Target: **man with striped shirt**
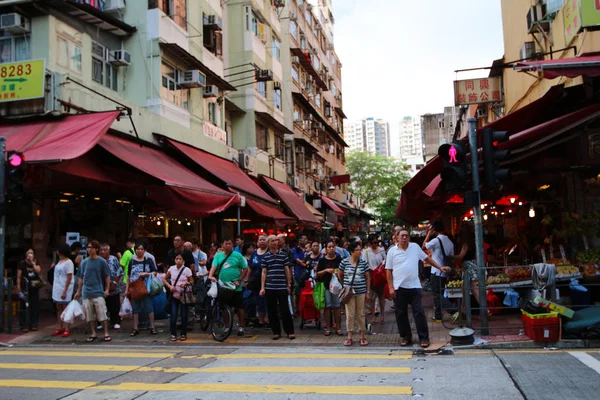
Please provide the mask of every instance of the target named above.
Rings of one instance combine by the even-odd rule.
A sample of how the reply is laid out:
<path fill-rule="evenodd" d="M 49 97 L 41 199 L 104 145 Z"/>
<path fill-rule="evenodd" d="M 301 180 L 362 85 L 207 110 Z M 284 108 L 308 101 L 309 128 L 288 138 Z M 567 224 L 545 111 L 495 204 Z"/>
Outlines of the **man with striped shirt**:
<path fill-rule="evenodd" d="M 266 296 L 268 316 L 273 334 L 273 340 L 278 340 L 281 336 L 281 328 L 280 319 L 283 325 L 283 329 L 290 340 L 295 339 L 293 322 L 288 303 L 288 299 L 291 292 L 292 266 L 289 256 L 278 248 L 278 240 L 277 236 L 272 235 L 267 238 L 269 249 L 264 255 L 261 262 L 262 274 L 260 296 Z"/>

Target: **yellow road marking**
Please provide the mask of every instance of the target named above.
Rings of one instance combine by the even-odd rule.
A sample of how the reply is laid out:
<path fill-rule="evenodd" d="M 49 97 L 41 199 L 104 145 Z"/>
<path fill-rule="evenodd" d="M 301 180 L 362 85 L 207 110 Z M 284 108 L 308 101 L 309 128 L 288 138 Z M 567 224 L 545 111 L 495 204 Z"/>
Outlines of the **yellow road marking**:
<path fill-rule="evenodd" d="M 339 367 L 335 366 L 325 367 L 254 367 L 250 366 L 246 367 L 208 367 L 204 368 L 188 367 L 154 367 L 119 365 L 68 364 L 6 363 L 1 363 L 0 369 L 38 370 L 57 371 L 83 371 L 106 372 L 152 372 L 188 374 L 193 373 L 231 373 L 236 372 L 247 373 L 251 372 L 268 373 L 381 373 L 410 373 L 412 368 L 406 367 Z"/>
<path fill-rule="evenodd" d="M 96 382 L 74 381 L 60 381 L 38 380 L 20 380 L 0 380 L 0 387 L 30 388 L 36 388 L 40 389 L 44 388 L 51 389 L 84 389 L 89 388 L 97 384 Z"/>
<path fill-rule="evenodd" d="M 312 354 L 290 353 L 271 353 L 267 354 L 257 353 L 241 353 L 237 354 L 205 354 L 197 356 L 197 358 L 205 359 L 205 358 L 228 359 L 308 359 L 384 359 L 386 360 L 401 359 L 405 360 L 414 358 L 412 355 L 400 355 L 378 354 L 330 354 L 324 353 Z"/>
<path fill-rule="evenodd" d="M 93 357 L 116 358 L 144 358 L 155 359 L 170 358 L 174 357 L 177 353 L 149 353 L 142 349 L 140 351 L 135 353 L 115 352 L 87 352 L 65 351 L 58 350 L 56 351 L 27 351 L 15 350 L 17 351 L 10 350 L 0 351 L 0 356 L 12 356 L 16 355 L 27 356 L 39 356 L 62 357 Z"/>

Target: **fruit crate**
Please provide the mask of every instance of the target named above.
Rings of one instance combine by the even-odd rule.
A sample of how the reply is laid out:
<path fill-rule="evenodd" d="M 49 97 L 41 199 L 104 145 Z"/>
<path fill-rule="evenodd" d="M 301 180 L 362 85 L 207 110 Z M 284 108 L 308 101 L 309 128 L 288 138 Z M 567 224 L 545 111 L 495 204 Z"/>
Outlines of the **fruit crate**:
<path fill-rule="evenodd" d="M 535 341 L 541 342 L 548 341 L 558 341 L 560 338 L 560 319 L 557 312 L 552 312 L 540 314 L 530 314 L 523 310 L 522 310 L 522 319 L 525 335 Z"/>

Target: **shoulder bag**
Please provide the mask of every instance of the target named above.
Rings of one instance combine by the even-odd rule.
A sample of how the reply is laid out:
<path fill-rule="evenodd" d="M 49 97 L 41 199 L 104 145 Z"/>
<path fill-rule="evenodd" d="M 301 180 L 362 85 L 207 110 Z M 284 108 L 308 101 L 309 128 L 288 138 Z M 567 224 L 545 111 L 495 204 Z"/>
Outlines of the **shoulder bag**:
<path fill-rule="evenodd" d="M 339 293 L 340 303 L 344 305 L 348 303 L 353 296 L 354 295 L 354 291 L 352 287 L 358 270 L 359 264 L 359 262 L 357 262 L 353 276 L 351 281 L 349 285 L 347 285 L 343 286 Z"/>
<path fill-rule="evenodd" d="M 448 278 L 455 275 L 455 271 L 453 259 L 451 256 L 447 256 L 444 248 L 443 243 L 439 237 L 436 238 L 439 242 L 442 253 L 443 259 L 445 265 L 441 265 L 444 266 L 449 266 L 451 269 L 451 271 L 446 273 Z"/>
<path fill-rule="evenodd" d="M 170 313 L 171 308 L 171 304 L 173 296 L 173 291 L 169 291 L 169 294 L 167 298 L 167 302 L 165 307 L 165 311 L 169 313 Z M 183 266 L 181 269 L 175 280 L 175 284 L 176 286 L 178 282 L 181 275 L 187 267 Z M 185 291 L 185 289 L 184 288 L 184 292 L 181 293 L 180 301 L 184 302 L 183 301 L 183 295 Z"/>
<path fill-rule="evenodd" d="M 224 300 L 231 298 L 234 294 L 236 289 L 232 289 L 228 287 L 221 285 L 219 285 L 218 290 L 218 294 L 217 296 L 223 300 Z M 220 281 L 219 276 L 222 268 L 229 257 L 233 252 L 228 255 L 225 258 L 220 264 L 215 272 L 216 277 L 219 283 Z"/>
<path fill-rule="evenodd" d="M 136 280 L 130 283 L 129 288 L 129 292 L 131 299 L 136 300 L 140 300 L 144 298 L 149 294 L 147 289 L 147 285 L 144 279 L 140 277 Z M 143 272 L 145 272 L 146 266 L 146 259 L 144 259 Z M 128 272 L 131 273 L 131 268 Z"/>

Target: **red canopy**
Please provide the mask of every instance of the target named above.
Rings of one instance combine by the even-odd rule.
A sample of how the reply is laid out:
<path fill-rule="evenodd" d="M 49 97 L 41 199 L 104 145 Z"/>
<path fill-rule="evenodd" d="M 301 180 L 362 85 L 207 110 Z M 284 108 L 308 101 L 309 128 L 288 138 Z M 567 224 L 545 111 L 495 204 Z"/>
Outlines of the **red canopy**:
<path fill-rule="evenodd" d="M 184 209 L 198 215 L 204 215 L 220 212 L 232 206 L 239 204 L 239 197 L 215 186 L 187 169 L 169 156 L 157 149 L 145 146 L 121 138 L 105 135 L 99 143 L 100 146 L 124 162 L 135 168 L 164 182 L 168 186 L 147 189 L 159 200 L 176 208 Z"/>
<path fill-rule="evenodd" d="M 308 226 L 315 227 L 320 227 L 320 223 L 309 209 L 305 205 L 304 201 L 298 196 L 294 190 L 285 184 L 270 178 L 262 176 L 264 181 L 280 199 L 285 205 L 288 210 L 292 213 L 303 223 Z"/>
<path fill-rule="evenodd" d="M 341 216 L 345 216 L 345 212 L 336 204 L 333 201 L 333 200 L 325 196 L 321 196 L 321 198 L 327 205 L 330 208 L 334 211 L 336 215 Z"/>
<path fill-rule="evenodd" d="M 277 201 L 272 198 L 241 169 L 232 161 L 218 157 L 214 155 L 194 147 L 179 142 L 169 138 L 165 138 L 167 142 L 180 152 L 188 157 L 201 167 L 224 182 L 227 186 L 236 191 L 241 191 L 245 195 L 251 195 L 258 199 L 272 203 L 277 205 Z"/>
<path fill-rule="evenodd" d="M 246 199 L 247 203 L 250 208 L 251 208 L 257 213 L 267 218 L 274 219 L 277 226 L 282 226 L 294 224 L 297 222 L 297 219 L 288 216 L 284 214 L 278 209 L 274 207 L 250 199 Z"/>
<path fill-rule="evenodd" d="M 105 134 L 121 111 L 106 112 L 75 115 L 70 115 L 62 118 L 25 123 L 4 123 L 0 125 L 0 136 L 6 137 L 6 150 L 24 152 L 25 162 L 57 162 L 77 158 L 92 149 Z"/>
<path fill-rule="evenodd" d="M 513 68 L 518 71 L 534 71 L 543 73 L 544 78 L 548 79 L 552 79 L 563 76 L 572 78 L 579 76 L 591 76 L 593 77 L 600 76 L 600 56 L 585 56 L 548 60 L 533 61 L 517 62 Z"/>

